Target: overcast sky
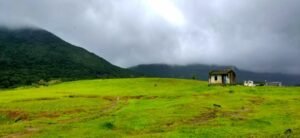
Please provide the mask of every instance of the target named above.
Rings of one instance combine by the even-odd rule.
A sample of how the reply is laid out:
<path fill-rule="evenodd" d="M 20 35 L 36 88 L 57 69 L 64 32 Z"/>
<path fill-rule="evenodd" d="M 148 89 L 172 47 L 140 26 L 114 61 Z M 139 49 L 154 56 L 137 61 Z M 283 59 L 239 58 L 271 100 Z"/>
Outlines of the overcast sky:
<path fill-rule="evenodd" d="M 300 74 L 300 0 L 0 0 L 0 25 L 11 27 L 33 26 L 45 29 L 57 35 L 66 41 L 86 49 L 106 59 L 112 63 L 123 67 L 127 67 L 139 64 L 157 63 L 180 64 L 190 64 L 194 63 L 209 64 L 234 65 L 242 69 L 264 72 L 283 72 Z"/>

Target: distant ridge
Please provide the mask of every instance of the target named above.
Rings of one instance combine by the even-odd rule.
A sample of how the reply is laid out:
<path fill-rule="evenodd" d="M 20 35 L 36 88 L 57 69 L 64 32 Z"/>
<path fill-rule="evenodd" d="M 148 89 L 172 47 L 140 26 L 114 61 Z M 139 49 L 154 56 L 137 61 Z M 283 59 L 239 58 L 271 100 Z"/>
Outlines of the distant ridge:
<path fill-rule="evenodd" d="M 134 75 L 131 71 L 114 66 L 102 58 L 82 48 L 74 46 L 64 41 L 51 33 L 44 30 L 28 28 L 18 29 L 8 29 L 0 26 L 0 88 L 15 87 L 21 85 L 30 85 L 41 80 L 61 79 L 66 80 L 88 79 L 99 78 L 128 77 Z"/>
<path fill-rule="evenodd" d="M 237 74 L 237 79 L 240 83 L 244 81 L 245 80 L 253 80 L 258 82 L 271 81 L 279 81 L 283 82 L 284 85 L 299 85 L 300 83 L 300 75 L 293 75 L 277 73 L 260 73 L 243 70 L 238 69 L 237 67 L 227 66 L 208 65 L 196 64 L 183 66 L 179 65 L 156 64 L 143 64 L 145 65 L 140 65 L 129 68 L 130 70 L 143 74 L 147 76 L 159 77 L 172 78 L 189 78 L 187 79 L 195 78 L 201 80 L 208 80 L 208 73 L 210 70 L 217 69 L 221 69 L 230 68 L 234 70 Z"/>

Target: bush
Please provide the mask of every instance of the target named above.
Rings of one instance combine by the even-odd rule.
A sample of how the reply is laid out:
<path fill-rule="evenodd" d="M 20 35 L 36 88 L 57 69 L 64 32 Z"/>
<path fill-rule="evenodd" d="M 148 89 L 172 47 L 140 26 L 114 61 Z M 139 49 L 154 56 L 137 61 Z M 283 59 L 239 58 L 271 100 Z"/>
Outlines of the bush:
<path fill-rule="evenodd" d="M 38 85 L 47 86 L 48 86 L 48 84 L 45 80 L 41 79 L 40 81 L 39 79 Z"/>
<path fill-rule="evenodd" d="M 108 129 L 112 129 L 115 128 L 114 124 L 111 122 L 106 122 L 103 124 L 103 128 L 104 127 Z"/>
<path fill-rule="evenodd" d="M 53 85 L 58 84 L 63 82 L 60 80 L 50 80 L 48 83 L 48 85 Z"/>
<path fill-rule="evenodd" d="M 192 78 L 194 80 L 198 79 L 197 78 L 196 75 L 193 75 Z"/>

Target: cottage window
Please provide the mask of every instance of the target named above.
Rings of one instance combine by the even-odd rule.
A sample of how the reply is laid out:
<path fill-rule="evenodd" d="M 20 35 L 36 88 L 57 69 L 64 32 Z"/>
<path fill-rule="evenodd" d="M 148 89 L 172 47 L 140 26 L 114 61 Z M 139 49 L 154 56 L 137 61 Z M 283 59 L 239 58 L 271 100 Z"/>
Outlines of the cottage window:
<path fill-rule="evenodd" d="M 215 81 L 217 81 L 217 76 L 214 76 Z"/>

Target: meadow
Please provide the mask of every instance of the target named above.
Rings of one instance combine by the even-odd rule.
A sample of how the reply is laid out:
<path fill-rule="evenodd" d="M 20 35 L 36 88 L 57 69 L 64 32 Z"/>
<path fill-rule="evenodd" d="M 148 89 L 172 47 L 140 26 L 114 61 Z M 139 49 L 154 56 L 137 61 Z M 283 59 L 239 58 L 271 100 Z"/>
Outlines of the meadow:
<path fill-rule="evenodd" d="M 30 87 L 26 87 L 7 90 L 0 90 L 0 137 L 84 137 L 300 137 L 300 87 L 255 87 L 233 86 L 208 86 L 207 82 L 201 81 L 173 79 L 147 78 L 140 78 L 136 79 L 110 79 L 88 80 L 67 82 L 50 86 L 42 86 L 38 88 Z"/>

